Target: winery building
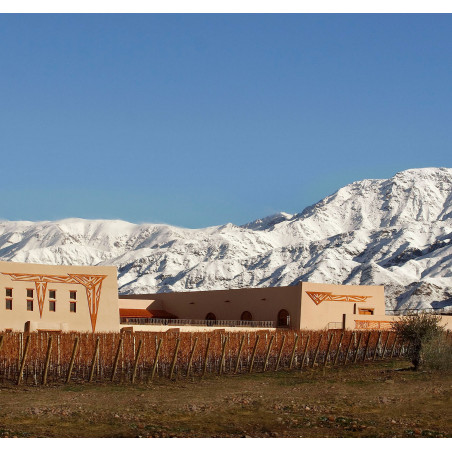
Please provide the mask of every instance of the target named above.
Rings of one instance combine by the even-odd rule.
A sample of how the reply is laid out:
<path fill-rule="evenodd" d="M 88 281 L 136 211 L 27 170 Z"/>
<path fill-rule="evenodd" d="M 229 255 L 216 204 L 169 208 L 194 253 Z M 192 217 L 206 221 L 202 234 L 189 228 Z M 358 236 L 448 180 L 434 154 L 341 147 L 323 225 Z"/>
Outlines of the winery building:
<path fill-rule="evenodd" d="M 304 329 L 366 329 L 389 328 L 391 318 L 385 316 L 384 286 L 363 286 L 320 284 L 305 282 L 285 287 L 258 288 L 131 295 L 118 295 L 117 268 L 110 266 L 78 266 L 50 265 L 0 262 L 0 292 L 2 299 L 0 305 L 0 331 L 45 331 L 118 332 L 122 329 L 137 331 L 164 331 L 177 328 L 183 331 L 199 331 L 215 329 L 285 328 Z"/>

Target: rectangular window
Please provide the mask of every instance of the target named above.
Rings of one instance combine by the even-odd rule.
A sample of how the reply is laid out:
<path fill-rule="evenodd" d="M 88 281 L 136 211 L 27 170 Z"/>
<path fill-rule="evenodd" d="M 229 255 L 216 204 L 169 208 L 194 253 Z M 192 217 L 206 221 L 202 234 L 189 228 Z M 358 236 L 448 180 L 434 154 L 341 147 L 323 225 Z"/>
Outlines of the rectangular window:
<path fill-rule="evenodd" d="M 74 302 L 70 302 L 70 312 L 76 313 L 74 312 L 76 312 L 76 303 Z"/>
<path fill-rule="evenodd" d="M 359 314 L 362 315 L 372 315 L 374 314 L 374 310 L 372 309 L 367 309 L 359 308 Z"/>
<path fill-rule="evenodd" d="M 6 297 L 12 297 L 13 289 L 11 288 L 6 288 L 5 291 Z"/>
<path fill-rule="evenodd" d="M 33 311 L 33 300 L 27 300 L 27 311 Z"/>
<path fill-rule="evenodd" d="M 54 301 L 49 301 L 49 311 L 54 312 L 56 311 L 56 302 Z"/>
<path fill-rule="evenodd" d="M 76 293 L 78 292 L 74 291 L 70 291 L 70 299 L 72 300 L 76 300 Z"/>
<path fill-rule="evenodd" d="M 27 289 L 27 298 L 33 298 L 33 291 L 34 293 L 33 289 Z"/>
<path fill-rule="evenodd" d="M 12 299 L 6 299 L 6 310 L 12 310 Z"/>
<path fill-rule="evenodd" d="M 55 299 L 56 297 L 56 291 L 54 290 L 49 290 L 49 299 Z"/>

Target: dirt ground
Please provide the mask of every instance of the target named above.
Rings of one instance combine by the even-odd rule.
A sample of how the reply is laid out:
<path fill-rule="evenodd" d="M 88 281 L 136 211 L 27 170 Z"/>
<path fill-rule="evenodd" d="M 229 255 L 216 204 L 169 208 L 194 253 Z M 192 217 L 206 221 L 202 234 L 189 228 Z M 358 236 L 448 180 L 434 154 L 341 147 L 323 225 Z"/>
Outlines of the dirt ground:
<path fill-rule="evenodd" d="M 19 387 L 11 385 L 0 386 L 0 437 L 450 437 L 452 432 L 452 412 L 451 407 L 452 375 L 436 372 L 412 372 L 405 361 L 392 361 L 313 370 L 272 372 L 233 376 L 210 376 L 203 380 L 196 379 L 172 381 L 160 379 L 149 385 L 101 385 L 97 384 L 63 385 L 44 387 Z"/>

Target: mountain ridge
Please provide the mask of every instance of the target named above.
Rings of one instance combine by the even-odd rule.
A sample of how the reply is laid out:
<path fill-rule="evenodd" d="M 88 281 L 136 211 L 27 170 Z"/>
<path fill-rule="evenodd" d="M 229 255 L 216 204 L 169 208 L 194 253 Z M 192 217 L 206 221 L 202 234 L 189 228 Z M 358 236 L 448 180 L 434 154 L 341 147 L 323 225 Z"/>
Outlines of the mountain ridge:
<path fill-rule="evenodd" d="M 349 184 L 296 214 L 282 212 L 239 226 L 230 223 L 198 229 L 191 229 L 162 224 L 135 224 L 120 220 L 63 219 L 58 221 L 30 222 L 0 221 L 0 259 L 9 261 L 75 265 L 117 265 L 119 290 L 124 293 L 151 293 L 161 291 L 203 290 L 288 285 L 303 281 L 344 284 L 385 284 L 388 308 L 419 308 L 452 306 L 452 168 L 422 168 L 402 171 L 387 179 L 366 179 Z"/>

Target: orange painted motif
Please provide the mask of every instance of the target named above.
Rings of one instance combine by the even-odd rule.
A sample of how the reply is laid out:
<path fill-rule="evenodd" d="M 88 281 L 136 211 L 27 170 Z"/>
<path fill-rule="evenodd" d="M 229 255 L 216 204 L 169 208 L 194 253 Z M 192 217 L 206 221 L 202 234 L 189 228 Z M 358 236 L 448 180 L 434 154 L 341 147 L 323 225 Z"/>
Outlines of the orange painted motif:
<path fill-rule="evenodd" d="M 367 321 L 368 320 L 355 320 L 355 328 L 357 329 L 374 330 L 388 330 L 392 328 L 393 321 L 375 321 L 371 320 Z"/>
<path fill-rule="evenodd" d="M 371 296 L 349 295 L 333 295 L 332 292 L 313 292 L 305 291 L 308 295 L 314 302 L 317 305 L 324 301 L 328 301 L 351 302 L 355 303 L 359 302 L 366 302 L 368 298 L 371 298 Z"/>
<path fill-rule="evenodd" d="M 21 281 L 34 282 L 36 287 L 40 317 L 42 318 L 45 297 L 48 283 L 80 284 L 84 286 L 86 291 L 90 315 L 93 333 L 95 331 L 102 284 L 107 275 L 72 274 L 62 275 L 28 274 L 24 273 L 1 273 L 10 276 L 12 281 Z"/>

